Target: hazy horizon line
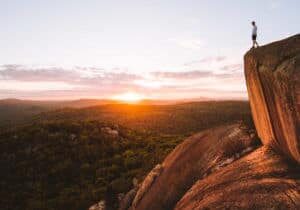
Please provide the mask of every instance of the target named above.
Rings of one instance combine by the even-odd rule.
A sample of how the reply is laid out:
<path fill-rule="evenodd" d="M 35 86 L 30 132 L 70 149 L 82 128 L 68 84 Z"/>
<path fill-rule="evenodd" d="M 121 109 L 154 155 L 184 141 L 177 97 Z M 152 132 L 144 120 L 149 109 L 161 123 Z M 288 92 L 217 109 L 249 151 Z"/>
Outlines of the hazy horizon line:
<path fill-rule="evenodd" d="M 161 99 L 149 98 L 145 98 L 137 101 L 140 101 L 138 102 L 149 101 L 196 101 L 194 102 L 203 101 L 248 101 L 248 97 L 242 98 L 210 98 L 202 97 L 204 98 L 198 97 L 200 98 L 190 98 L 170 99 Z M 110 98 L 77 98 L 69 99 L 71 98 L 63 99 L 45 99 L 25 98 L 19 97 L 17 98 L 0 98 L 0 101 L 10 100 L 29 101 L 58 101 L 56 102 L 65 101 L 82 101 L 86 100 L 107 101 L 123 101 L 121 100 Z"/>

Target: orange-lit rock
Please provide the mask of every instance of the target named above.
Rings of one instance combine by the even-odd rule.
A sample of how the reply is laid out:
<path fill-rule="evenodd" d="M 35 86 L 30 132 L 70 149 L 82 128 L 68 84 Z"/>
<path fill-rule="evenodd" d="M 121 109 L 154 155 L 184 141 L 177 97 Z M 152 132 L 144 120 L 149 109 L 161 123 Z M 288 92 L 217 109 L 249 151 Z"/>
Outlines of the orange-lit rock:
<path fill-rule="evenodd" d="M 152 175 L 155 169 L 151 171 L 142 184 L 130 209 L 133 210 L 163 210 L 172 209 L 185 193 L 197 180 L 202 179 L 228 165 L 237 159 L 241 156 L 245 155 L 255 148 L 257 142 L 256 138 L 239 124 L 235 124 L 231 125 L 223 126 L 204 131 L 187 139 L 181 144 L 176 147 L 167 157 L 162 164 L 158 174 L 155 171 L 155 176 Z"/>
<path fill-rule="evenodd" d="M 300 205 L 300 171 L 297 165 L 290 164 L 280 155 L 265 146 L 264 146 L 217 172 L 212 174 L 205 179 L 198 181 L 183 197 L 176 205 L 175 210 L 183 210 L 220 209 L 299 209 Z"/>
<path fill-rule="evenodd" d="M 244 56 L 245 68 L 245 74 L 252 114 L 258 134 L 264 144 L 269 145 L 276 150 L 284 154 L 290 158 L 300 163 L 300 33 L 298 35 L 251 50 Z"/>

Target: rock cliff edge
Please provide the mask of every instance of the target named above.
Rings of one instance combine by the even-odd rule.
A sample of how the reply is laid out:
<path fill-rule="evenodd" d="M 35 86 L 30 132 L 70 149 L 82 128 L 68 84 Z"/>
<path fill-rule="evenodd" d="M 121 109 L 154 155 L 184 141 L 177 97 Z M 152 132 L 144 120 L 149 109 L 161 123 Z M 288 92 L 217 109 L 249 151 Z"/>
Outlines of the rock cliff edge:
<path fill-rule="evenodd" d="M 283 153 L 290 158 L 300 163 L 300 88 L 300 34 L 250 51 L 244 56 L 245 74 L 248 92 L 253 119 L 259 136 L 265 145 L 269 145 L 275 150 Z"/>

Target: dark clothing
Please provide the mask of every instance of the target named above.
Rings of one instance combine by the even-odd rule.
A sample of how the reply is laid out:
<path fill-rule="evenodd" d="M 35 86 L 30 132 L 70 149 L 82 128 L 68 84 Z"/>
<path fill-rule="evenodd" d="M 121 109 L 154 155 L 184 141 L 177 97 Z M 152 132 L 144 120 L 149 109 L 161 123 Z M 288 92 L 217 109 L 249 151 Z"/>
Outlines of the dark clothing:
<path fill-rule="evenodd" d="M 255 41 L 256 41 L 256 39 L 257 35 L 252 35 L 252 40 Z"/>

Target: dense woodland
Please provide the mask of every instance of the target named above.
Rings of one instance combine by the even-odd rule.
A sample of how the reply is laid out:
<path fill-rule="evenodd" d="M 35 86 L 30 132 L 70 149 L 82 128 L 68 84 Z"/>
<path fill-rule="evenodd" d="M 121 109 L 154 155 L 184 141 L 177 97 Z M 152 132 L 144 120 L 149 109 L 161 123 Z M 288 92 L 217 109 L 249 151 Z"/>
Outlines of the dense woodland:
<path fill-rule="evenodd" d="M 116 208 L 119 193 L 125 193 L 132 188 L 132 179 L 137 178 L 140 182 L 154 165 L 162 161 L 171 150 L 188 136 L 207 128 L 237 121 L 243 121 L 251 126 L 251 116 L 248 102 L 239 102 L 228 101 L 224 102 L 203 102 L 173 105 L 156 106 L 152 105 L 143 106 L 139 105 L 108 105 L 79 109 L 62 109 L 49 112 L 45 112 L 35 116 L 24 125 L 2 129 L 0 133 L 0 160 L 1 172 L 0 183 L 1 209 L 86 209 L 97 201 L 105 199 L 111 208 Z"/>

